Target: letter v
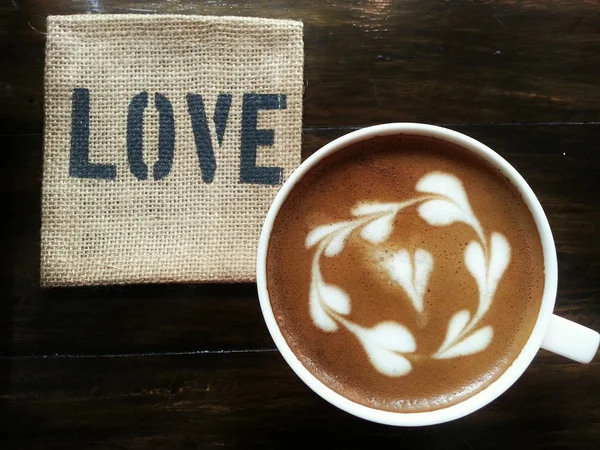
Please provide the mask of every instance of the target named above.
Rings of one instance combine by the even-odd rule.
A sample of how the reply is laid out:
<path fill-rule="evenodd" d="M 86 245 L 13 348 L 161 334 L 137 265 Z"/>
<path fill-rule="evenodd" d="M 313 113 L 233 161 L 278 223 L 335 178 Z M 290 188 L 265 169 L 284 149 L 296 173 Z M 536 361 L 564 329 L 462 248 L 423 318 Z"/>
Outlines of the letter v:
<path fill-rule="evenodd" d="M 203 99 L 201 95 L 195 94 L 188 94 L 187 98 L 188 112 L 190 116 L 202 178 L 205 183 L 212 183 L 216 169 L 216 164 L 210 132 Z M 222 143 L 232 100 L 231 94 L 219 94 L 213 117 L 219 147 Z"/>

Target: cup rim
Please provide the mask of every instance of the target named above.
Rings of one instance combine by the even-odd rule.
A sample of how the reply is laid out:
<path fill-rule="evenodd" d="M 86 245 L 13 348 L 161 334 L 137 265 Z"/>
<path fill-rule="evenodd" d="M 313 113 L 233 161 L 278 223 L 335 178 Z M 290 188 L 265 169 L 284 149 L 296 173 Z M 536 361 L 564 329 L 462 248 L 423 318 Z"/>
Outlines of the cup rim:
<path fill-rule="evenodd" d="M 377 423 L 400 426 L 420 426 L 438 424 L 463 417 L 483 407 L 501 395 L 520 377 L 530 364 L 540 347 L 554 309 L 558 280 L 557 257 L 553 237 L 547 218 L 537 197 L 519 172 L 502 157 L 486 145 L 462 133 L 438 126 L 416 123 L 389 123 L 360 129 L 342 136 L 323 146 L 296 168 L 280 189 L 267 214 L 258 243 L 256 277 L 260 306 L 268 329 L 279 351 L 295 373 L 315 392 L 331 404 L 355 416 Z M 381 410 L 354 402 L 331 389 L 318 379 L 300 362 L 287 343 L 276 321 L 269 298 L 266 276 L 266 259 L 269 242 L 274 221 L 282 205 L 299 180 L 325 157 L 358 142 L 386 135 L 406 134 L 432 137 L 456 144 L 478 155 L 501 171 L 518 190 L 534 219 L 542 245 L 544 261 L 544 290 L 540 307 L 534 327 L 526 343 L 513 363 L 493 382 L 481 391 L 456 404 L 431 411 L 408 413 Z"/>

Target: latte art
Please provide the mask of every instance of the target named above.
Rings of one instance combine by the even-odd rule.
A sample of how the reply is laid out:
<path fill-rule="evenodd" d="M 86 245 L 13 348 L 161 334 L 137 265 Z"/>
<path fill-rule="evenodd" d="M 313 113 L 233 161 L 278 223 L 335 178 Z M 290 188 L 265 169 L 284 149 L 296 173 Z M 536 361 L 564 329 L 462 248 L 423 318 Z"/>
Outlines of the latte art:
<path fill-rule="evenodd" d="M 429 411 L 456 404 L 486 388 L 510 366 L 526 343 L 536 321 L 544 289 L 544 263 L 542 247 L 535 222 L 518 191 L 494 167 L 460 146 L 423 135 L 378 136 L 349 146 L 326 157 L 303 175 L 286 197 L 273 222 L 266 256 L 266 283 L 273 314 L 284 339 L 301 364 L 324 385 L 351 401 L 381 410 L 404 412 Z"/>
<path fill-rule="evenodd" d="M 412 370 L 411 356 L 445 359 L 469 355 L 483 351 L 489 346 L 493 338 L 493 325 L 479 327 L 481 320 L 490 307 L 499 282 L 510 261 L 510 245 L 502 234 L 493 231 L 488 242 L 480 223 L 472 209 L 463 185 L 459 179 L 450 174 L 432 172 L 423 177 L 416 185 L 416 191 L 428 194 L 398 203 L 361 203 L 351 211 L 354 219 L 317 227 L 308 234 L 305 244 L 306 248 L 317 247 L 312 265 L 312 278 L 309 300 L 311 317 L 315 326 L 326 332 L 335 332 L 341 324 L 359 340 L 374 367 L 382 374 L 394 377 L 406 375 Z M 342 252 L 350 237 L 356 232 L 364 240 L 376 246 L 386 241 L 392 233 L 395 217 L 406 208 L 416 204 L 421 217 L 432 226 L 445 226 L 462 221 L 474 230 L 478 239 L 470 242 L 464 253 L 464 262 L 478 287 L 478 307 L 474 315 L 467 309 L 458 310 L 449 321 L 445 338 L 440 348 L 433 355 L 420 355 L 414 336 L 407 327 L 397 322 L 385 320 L 370 328 L 365 328 L 347 318 L 351 310 L 351 298 L 341 287 L 324 282 L 320 267 L 320 257 L 334 257 Z M 435 263 L 434 258 L 427 250 L 419 248 L 412 254 L 404 248 L 389 256 L 380 257 L 387 273 L 405 292 L 418 314 L 424 315 L 424 297 L 431 272 Z"/>

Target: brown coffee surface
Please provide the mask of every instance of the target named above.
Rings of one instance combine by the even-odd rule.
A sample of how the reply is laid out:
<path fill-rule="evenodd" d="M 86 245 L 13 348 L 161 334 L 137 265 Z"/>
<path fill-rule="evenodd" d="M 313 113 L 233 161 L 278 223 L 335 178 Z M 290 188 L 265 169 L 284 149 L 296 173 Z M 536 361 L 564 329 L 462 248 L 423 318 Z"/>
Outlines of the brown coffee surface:
<path fill-rule="evenodd" d="M 384 410 L 403 412 L 430 411 L 455 404 L 479 392 L 499 377 L 517 357 L 532 331 L 541 303 L 544 281 L 543 252 L 536 225 L 520 194 L 499 171 L 480 158 L 455 145 L 427 137 L 404 135 L 378 138 L 347 147 L 330 156 L 308 172 L 288 196 L 275 220 L 267 254 L 267 287 L 276 320 L 288 345 L 306 368 L 332 390 L 358 403 Z M 419 208 L 430 200 L 447 201 L 428 205 L 437 214 L 448 203 L 444 193 L 418 192 L 415 186 L 430 174 L 459 179 L 480 228 L 464 221 L 432 225 Z M 507 264 L 489 298 L 487 311 L 470 325 L 486 298 L 473 273 L 479 271 L 488 277 L 485 286 L 502 265 L 500 234 L 511 249 Z M 375 220 L 389 214 L 392 232 L 370 239 L 363 237 L 363 229 Z M 440 352 L 452 321 L 455 329 L 463 332 L 449 353 Z M 341 228 L 319 239 L 314 230 L 324 225 L 342 223 Z M 469 245 L 482 248 L 483 259 L 472 258 L 468 268 L 466 253 Z M 327 317 L 315 321 L 310 289 Z M 384 206 L 417 199 L 392 215 Z M 393 273 L 407 272 L 405 255 L 413 268 L 404 284 Z M 331 240 L 350 226 L 351 230 L 341 247 Z M 397 325 L 409 332 L 414 341 L 414 349 L 399 333 Z M 356 207 L 362 203 L 364 215 L 356 215 Z M 312 232 L 312 246 L 307 247 L 307 237 Z M 428 278 L 422 275 L 430 261 Z M 414 297 L 422 299 L 422 309 Z"/>

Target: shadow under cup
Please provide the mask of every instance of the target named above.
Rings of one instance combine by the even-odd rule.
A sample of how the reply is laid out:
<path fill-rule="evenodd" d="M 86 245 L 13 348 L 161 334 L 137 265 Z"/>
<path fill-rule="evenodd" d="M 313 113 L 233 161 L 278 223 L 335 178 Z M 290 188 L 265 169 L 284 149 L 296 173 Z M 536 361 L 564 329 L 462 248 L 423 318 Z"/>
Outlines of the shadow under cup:
<path fill-rule="evenodd" d="M 449 421 L 466 415 L 482 407 L 500 395 L 512 385 L 528 366 L 542 344 L 552 317 L 557 285 L 557 264 L 554 243 L 548 222 L 539 202 L 525 181 L 512 166 L 489 148 L 475 140 L 452 130 L 423 124 L 387 124 L 362 129 L 339 138 L 319 150 L 304 162 L 288 179 L 276 197 L 268 213 L 259 242 L 257 265 L 257 280 L 260 303 L 267 326 L 281 354 L 300 378 L 319 395 L 336 406 L 350 413 L 368 420 L 386 424 L 405 426 L 427 425 Z M 542 245 L 544 269 L 544 282 L 542 298 L 532 331 L 517 357 L 493 382 L 478 392 L 457 403 L 432 410 L 417 412 L 398 412 L 374 408 L 351 400 L 330 388 L 308 370 L 292 350 L 284 337 L 274 314 L 267 286 L 267 254 L 274 222 L 284 203 L 294 188 L 305 175 L 329 156 L 354 144 L 382 136 L 395 135 L 422 136 L 448 142 L 464 149 L 483 159 L 500 171 L 519 192 L 534 220 Z M 389 370 L 402 370 L 401 363 Z M 349 321 L 344 327 L 350 329 L 353 325 Z M 338 319 L 344 322 L 344 316 L 339 314 Z M 410 352 L 409 340 L 404 343 Z M 356 328 L 357 336 L 363 332 Z M 397 329 L 384 331 L 401 332 Z M 325 321 L 322 326 L 328 327 Z M 382 370 L 387 370 L 384 364 Z"/>

